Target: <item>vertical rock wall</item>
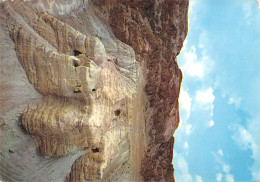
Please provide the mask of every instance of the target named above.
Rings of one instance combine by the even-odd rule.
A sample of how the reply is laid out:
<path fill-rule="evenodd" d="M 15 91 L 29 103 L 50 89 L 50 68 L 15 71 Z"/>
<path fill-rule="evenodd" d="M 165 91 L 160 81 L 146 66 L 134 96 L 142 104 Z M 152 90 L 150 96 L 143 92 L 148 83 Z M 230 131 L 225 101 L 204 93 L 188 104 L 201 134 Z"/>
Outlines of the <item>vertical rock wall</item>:
<path fill-rule="evenodd" d="M 145 79 L 145 94 L 148 100 L 144 101 L 145 107 L 145 156 L 142 162 L 141 173 L 144 180 L 157 180 L 162 179 L 169 181 L 173 181 L 173 168 L 171 163 L 173 155 L 173 147 L 174 141 L 173 134 L 178 126 L 179 122 L 179 117 L 178 100 L 181 82 L 182 78 L 182 74 L 177 64 L 176 56 L 178 55 L 181 49 L 188 30 L 187 18 L 188 6 L 188 0 L 133 0 L 129 1 L 125 0 L 111 1 L 98 0 L 93 2 L 105 13 L 109 20 L 111 26 L 117 38 L 129 45 L 135 50 L 137 61 L 142 65 L 142 69 Z"/>
<path fill-rule="evenodd" d="M 0 33 L 1 73 L 1 156 L 0 179 L 8 181 L 41 181 L 46 178 L 50 181 L 159 181 L 174 181 L 172 161 L 174 140 L 173 134 L 179 124 L 178 98 L 182 76 L 177 64 L 176 57 L 179 53 L 187 33 L 187 18 L 188 0 L 118 0 L 68 1 L 64 0 L 52 1 L 38 1 L 8 1 L 0 3 L 1 29 Z M 37 170 L 33 175 L 29 171 L 33 170 L 34 165 Z M 28 146 L 25 150 L 22 145 Z M 58 169 L 59 165 L 64 167 Z"/>

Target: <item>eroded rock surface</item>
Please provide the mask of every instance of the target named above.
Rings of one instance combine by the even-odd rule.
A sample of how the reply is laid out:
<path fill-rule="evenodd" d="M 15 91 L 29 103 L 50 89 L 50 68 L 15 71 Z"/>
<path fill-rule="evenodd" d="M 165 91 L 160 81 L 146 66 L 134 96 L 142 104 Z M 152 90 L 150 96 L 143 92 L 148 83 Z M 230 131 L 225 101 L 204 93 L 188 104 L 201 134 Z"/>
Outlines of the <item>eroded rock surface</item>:
<path fill-rule="evenodd" d="M 174 181 L 172 161 L 174 140 L 173 134 L 179 123 L 178 98 L 182 76 L 177 64 L 176 57 L 179 53 L 187 33 L 187 16 L 188 0 L 118 0 L 68 1 L 64 0 L 52 1 L 7 1 L 0 3 L 0 18 L 1 27 L 0 31 L 1 75 L 1 154 L 0 179 L 6 181 L 63 181 Z"/>

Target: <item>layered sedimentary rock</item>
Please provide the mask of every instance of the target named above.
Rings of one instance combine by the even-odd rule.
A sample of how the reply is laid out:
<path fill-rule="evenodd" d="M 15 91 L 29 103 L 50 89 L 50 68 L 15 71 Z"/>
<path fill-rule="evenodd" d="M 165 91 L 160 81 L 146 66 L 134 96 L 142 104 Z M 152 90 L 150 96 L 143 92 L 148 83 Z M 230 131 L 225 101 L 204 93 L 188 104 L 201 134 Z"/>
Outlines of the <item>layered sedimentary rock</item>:
<path fill-rule="evenodd" d="M 182 76 L 177 64 L 176 57 L 179 53 L 187 33 L 187 16 L 188 0 L 152 0 L 142 1 L 136 0 L 50 1 L 39 1 L 5 1 L 0 4 L 1 29 L 0 33 L 1 73 L 1 164 L 0 168 L 1 180 L 8 181 L 65 181 L 174 181 L 172 161 L 174 141 L 173 134 L 179 124 L 178 98 Z"/>

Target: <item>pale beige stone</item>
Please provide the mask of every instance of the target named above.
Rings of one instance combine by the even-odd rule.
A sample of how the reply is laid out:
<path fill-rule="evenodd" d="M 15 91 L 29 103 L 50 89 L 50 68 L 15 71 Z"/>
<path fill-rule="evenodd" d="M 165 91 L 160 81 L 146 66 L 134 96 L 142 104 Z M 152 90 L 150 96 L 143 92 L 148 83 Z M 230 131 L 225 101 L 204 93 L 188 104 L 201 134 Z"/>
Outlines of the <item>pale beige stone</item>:
<path fill-rule="evenodd" d="M 90 1 L 48 0 L 18 1 L 0 2 L 0 65 L 1 69 L 0 80 L 1 95 L 0 130 L 1 141 L 0 162 L 0 179 L 4 181 L 157 181 L 173 181 L 173 168 L 171 163 L 174 138 L 172 136 L 179 123 L 178 106 L 178 98 L 181 79 L 181 73 L 176 62 L 176 57 L 180 50 L 187 32 L 187 28 L 185 16 L 187 11 L 187 0 L 173 0 L 171 6 L 178 12 L 174 17 L 172 10 L 165 7 L 171 0 L 145 2 L 122 0 L 96 0 Z M 161 12 L 164 6 L 165 14 Z"/>

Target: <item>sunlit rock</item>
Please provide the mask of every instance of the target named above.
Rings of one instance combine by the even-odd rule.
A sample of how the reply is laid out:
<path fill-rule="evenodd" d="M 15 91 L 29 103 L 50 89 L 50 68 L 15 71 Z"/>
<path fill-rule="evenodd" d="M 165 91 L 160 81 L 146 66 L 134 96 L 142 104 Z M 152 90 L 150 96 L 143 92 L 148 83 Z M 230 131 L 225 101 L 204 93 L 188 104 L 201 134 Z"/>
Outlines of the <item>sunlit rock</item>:
<path fill-rule="evenodd" d="M 140 1 L 116 0 L 70 1 L 66 0 L 50 1 L 5 1 L 0 3 L 0 18 L 1 87 L 1 152 L 0 179 L 4 181 L 145 181 L 174 181 L 172 164 L 174 139 L 173 134 L 178 126 L 179 120 L 178 100 L 182 74 L 177 64 L 176 57 L 179 53 L 187 33 L 187 16 L 188 0 Z"/>

